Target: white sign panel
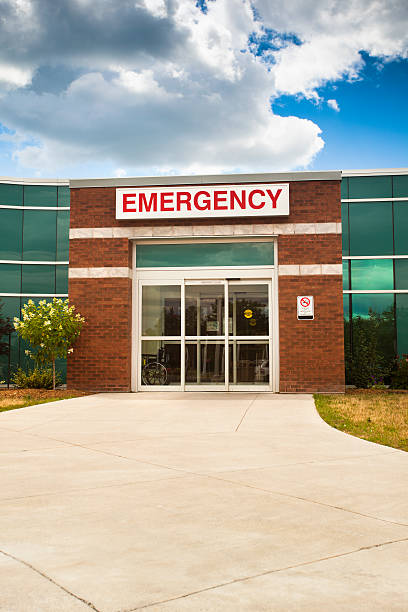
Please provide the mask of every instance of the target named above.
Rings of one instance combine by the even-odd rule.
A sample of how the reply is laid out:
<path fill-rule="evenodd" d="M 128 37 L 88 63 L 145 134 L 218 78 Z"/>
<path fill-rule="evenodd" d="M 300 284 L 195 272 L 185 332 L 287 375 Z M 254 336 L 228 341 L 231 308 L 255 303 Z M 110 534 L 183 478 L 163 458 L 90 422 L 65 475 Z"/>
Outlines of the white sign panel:
<path fill-rule="evenodd" d="M 314 320 L 314 300 L 313 296 L 297 296 L 297 318 L 300 320 L 306 319 L 307 320 Z"/>
<path fill-rule="evenodd" d="M 289 216 L 289 184 L 247 184 L 245 185 L 226 185 L 187 187 L 182 186 L 153 188 L 144 188 L 132 187 L 116 189 L 116 219 L 138 219 L 142 220 L 169 219 L 207 218 L 208 220 L 218 217 L 230 218 L 262 216 Z"/>

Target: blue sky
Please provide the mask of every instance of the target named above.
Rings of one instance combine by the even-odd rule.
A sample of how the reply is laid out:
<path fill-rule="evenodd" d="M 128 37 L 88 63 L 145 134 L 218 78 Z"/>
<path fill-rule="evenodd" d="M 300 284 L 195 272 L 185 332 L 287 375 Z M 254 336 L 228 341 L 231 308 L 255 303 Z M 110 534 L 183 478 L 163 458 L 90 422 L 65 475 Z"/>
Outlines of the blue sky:
<path fill-rule="evenodd" d="M 2 15 L 0 27 L 0 175 L 56 177 L 111 176 L 233 172 L 259 172 L 302 169 L 340 169 L 408 166 L 407 130 L 408 59 L 408 6 L 405 0 L 379 4 L 375 0 L 339 1 L 267 0 L 171 0 L 59 0 L 57 12 L 53 0 L 0 0 Z"/>
<path fill-rule="evenodd" d="M 352 82 L 338 81 L 319 90 L 319 94 L 325 99 L 336 99 L 340 110 L 336 112 L 325 103 L 319 103 L 295 96 L 282 96 L 273 101 L 273 107 L 278 114 L 297 115 L 310 119 L 320 126 L 326 143 L 324 148 L 316 157 L 310 166 L 312 170 L 402 167 L 408 167 L 408 60 L 399 59 L 385 63 L 380 59 L 363 54 L 365 65 L 358 80 Z"/>

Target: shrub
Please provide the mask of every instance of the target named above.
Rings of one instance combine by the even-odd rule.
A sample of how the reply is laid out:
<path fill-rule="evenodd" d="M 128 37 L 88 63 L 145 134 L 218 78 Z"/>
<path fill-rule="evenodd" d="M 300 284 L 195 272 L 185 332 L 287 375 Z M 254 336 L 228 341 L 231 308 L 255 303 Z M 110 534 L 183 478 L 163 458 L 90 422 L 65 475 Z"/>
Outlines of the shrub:
<path fill-rule="evenodd" d="M 12 383 L 18 388 L 32 388 L 53 389 L 53 368 L 42 368 L 35 367 L 33 370 L 29 369 L 26 373 L 22 368 L 18 368 L 16 372 L 11 379 Z M 61 384 L 61 376 L 57 371 L 55 374 L 55 384 L 57 385 Z"/>
<path fill-rule="evenodd" d="M 68 299 L 64 300 L 54 297 L 52 301 L 47 303 L 46 300 L 40 300 L 37 306 L 30 298 L 21 310 L 22 320 L 14 317 L 14 326 L 18 334 L 31 345 L 32 349 L 29 353 L 34 360 L 37 367 L 41 365 L 52 364 L 54 380 L 53 388 L 55 388 L 56 381 L 55 362 L 57 358 L 66 358 L 73 350 L 72 345 L 80 333 L 85 319 L 78 313 L 74 314 L 75 306 L 70 306 Z"/>
<path fill-rule="evenodd" d="M 408 389 L 408 356 L 405 355 L 403 358 L 397 361 L 397 368 L 393 373 L 391 377 L 391 381 L 390 388 L 397 389 Z"/>

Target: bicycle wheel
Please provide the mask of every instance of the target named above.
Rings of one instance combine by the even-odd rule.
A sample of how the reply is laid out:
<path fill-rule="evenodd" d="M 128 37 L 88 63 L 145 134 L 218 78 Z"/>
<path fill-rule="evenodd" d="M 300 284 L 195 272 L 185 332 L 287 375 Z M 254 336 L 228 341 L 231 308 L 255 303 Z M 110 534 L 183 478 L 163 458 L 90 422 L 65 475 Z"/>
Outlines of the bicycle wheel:
<path fill-rule="evenodd" d="M 165 385 L 167 381 L 167 370 L 161 363 L 155 362 L 146 365 L 143 369 L 142 374 L 142 379 L 145 385 Z"/>

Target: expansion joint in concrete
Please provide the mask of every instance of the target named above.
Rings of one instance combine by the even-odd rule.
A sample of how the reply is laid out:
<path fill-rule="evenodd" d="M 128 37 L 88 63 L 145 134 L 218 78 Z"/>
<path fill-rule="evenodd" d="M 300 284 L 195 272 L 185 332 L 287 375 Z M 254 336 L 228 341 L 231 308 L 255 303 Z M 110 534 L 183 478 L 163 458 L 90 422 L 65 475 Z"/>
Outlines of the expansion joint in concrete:
<path fill-rule="evenodd" d="M 270 575 L 316 564 L 335 559 L 349 556 L 374 549 L 404 542 L 408 542 L 408 537 L 399 539 L 381 542 L 368 546 L 362 547 L 342 553 L 330 555 L 304 562 L 270 570 L 220 583 L 165 600 L 152 602 L 146 605 L 124 610 L 120 610 L 117 612 L 136 612 L 139 610 L 145 610 L 154 606 L 160 605 L 188 598 L 189 597 L 235 584 L 244 582 Z"/>
<path fill-rule="evenodd" d="M 12 554 L 0 549 L 0 554 L 30 569 L 54 585 L 63 591 L 70 596 L 84 604 L 96 612 L 102 612 L 97 608 L 96 608 L 92 602 L 88 601 L 72 592 L 68 589 L 31 564 L 19 558 Z"/>

